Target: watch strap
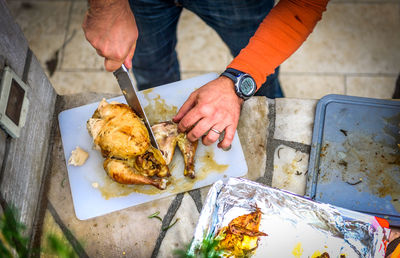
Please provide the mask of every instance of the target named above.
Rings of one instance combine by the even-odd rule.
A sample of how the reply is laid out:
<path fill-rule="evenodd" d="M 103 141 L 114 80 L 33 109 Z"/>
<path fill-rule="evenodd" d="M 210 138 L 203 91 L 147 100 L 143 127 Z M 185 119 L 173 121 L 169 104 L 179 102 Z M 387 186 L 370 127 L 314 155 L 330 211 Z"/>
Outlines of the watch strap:
<path fill-rule="evenodd" d="M 224 71 L 221 75 L 228 77 L 230 79 L 236 84 L 237 80 L 237 76 L 236 76 L 233 74 L 227 71 Z"/>
<path fill-rule="evenodd" d="M 244 74 L 244 73 L 240 71 L 233 68 L 228 68 L 224 71 L 229 73 L 232 74 L 237 77 L 242 74 Z"/>

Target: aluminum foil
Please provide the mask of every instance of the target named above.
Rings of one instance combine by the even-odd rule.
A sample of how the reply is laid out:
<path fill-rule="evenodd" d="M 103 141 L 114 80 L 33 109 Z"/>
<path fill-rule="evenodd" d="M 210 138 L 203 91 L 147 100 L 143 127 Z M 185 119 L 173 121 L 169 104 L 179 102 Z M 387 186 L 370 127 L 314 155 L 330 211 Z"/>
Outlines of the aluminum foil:
<path fill-rule="evenodd" d="M 275 189 L 244 179 L 231 178 L 224 181 L 217 181 L 212 187 L 209 192 L 198 222 L 192 243 L 189 250 L 189 254 L 194 255 L 205 237 L 209 235 L 215 236 L 219 229 L 227 225 L 236 217 L 253 212 L 257 206 L 262 212 L 262 216 L 259 230 L 269 235 L 259 237 L 258 246 L 252 257 L 314 257 L 325 252 L 331 257 L 384 257 L 385 246 L 390 230 L 380 226 L 375 217 L 321 203 L 284 191 Z"/>

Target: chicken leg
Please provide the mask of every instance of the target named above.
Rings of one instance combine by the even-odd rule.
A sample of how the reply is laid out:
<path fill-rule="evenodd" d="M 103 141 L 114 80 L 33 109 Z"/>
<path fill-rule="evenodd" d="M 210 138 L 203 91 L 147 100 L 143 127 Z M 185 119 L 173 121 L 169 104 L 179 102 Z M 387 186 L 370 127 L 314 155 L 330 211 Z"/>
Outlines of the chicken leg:
<path fill-rule="evenodd" d="M 133 169 L 133 167 L 128 165 L 126 161 L 111 158 L 107 158 L 102 165 L 110 177 L 115 181 L 122 184 L 129 184 L 148 185 L 152 185 L 156 187 L 161 190 L 163 190 L 166 188 L 168 180 L 162 178 L 158 178 L 154 179 L 150 177 L 141 174 Z"/>

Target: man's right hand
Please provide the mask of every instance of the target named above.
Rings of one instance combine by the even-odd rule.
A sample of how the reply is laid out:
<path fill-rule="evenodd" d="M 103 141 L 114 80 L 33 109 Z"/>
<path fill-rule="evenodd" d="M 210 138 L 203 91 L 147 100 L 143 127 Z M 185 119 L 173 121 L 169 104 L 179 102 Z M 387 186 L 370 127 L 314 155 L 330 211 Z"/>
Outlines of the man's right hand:
<path fill-rule="evenodd" d="M 90 0 L 89 2 L 90 6 L 85 16 L 82 26 L 86 38 L 95 49 L 99 55 L 105 58 L 104 64 L 106 71 L 114 71 L 120 67 L 123 63 L 128 69 L 133 65 L 131 61 L 134 54 L 138 32 L 134 16 L 130 8 L 128 0 Z"/>

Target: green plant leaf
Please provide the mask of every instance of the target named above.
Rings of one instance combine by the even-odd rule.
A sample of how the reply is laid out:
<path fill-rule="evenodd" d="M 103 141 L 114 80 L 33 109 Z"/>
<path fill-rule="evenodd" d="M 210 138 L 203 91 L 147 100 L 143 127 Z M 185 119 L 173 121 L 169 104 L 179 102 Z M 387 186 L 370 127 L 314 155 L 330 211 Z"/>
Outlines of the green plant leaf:
<path fill-rule="evenodd" d="M 39 256 L 40 250 L 31 250 L 30 254 L 28 247 L 28 238 L 24 236 L 24 232 L 26 228 L 24 224 L 18 221 L 17 222 L 18 213 L 16 208 L 8 207 L 4 209 L 4 212 L 0 218 L 0 258 L 14 258 L 13 251 L 14 249 L 18 256 L 20 258 L 30 257 L 28 255 Z M 61 239 L 54 235 L 49 235 L 47 238 L 47 244 L 49 247 L 51 253 L 56 254 L 58 258 L 74 258 L 78 257 L 72 248 L 68 245 Z"/>
<path fill-rule="evenodd" d="M 175 225 L 179 220 L 179 218 L 177 218 L 174 222 L 167 227 L 162 228 L 163 231 L 166 231 Z"/>
<path fill-rule="evenodd" d="M 5 243 L 2 243 L 2 249 L 6 250 L 5 242 L 9 247 L 16 251 L 19 257 L 28 257 L 29 251 L 27 247 L 28 243 L 28 238 L 23 235 L 23 231 L 25 230 L 25 225 L 17 221 L 16 217 L 18 217 L 18 213 L 16 209 L 17 208 L 7 207 L 4 211 L 3 215 L 0 220 L 0 226 L 2 235 Z"/>
<path fill-rule="evenodd" d="M 156 218 L 160 220 L 162 222 L 163 221 L 161 217 L 157 216 L 160 214 L 160 211 L 158 211 L 148 216 L 148 218 Z"/>
<path fill-rule="evenodd" d="M 47 236 L 47 243 L 50 250 L 49 251 L 54 254 L 57 254 L 57 257 L 62 258 L 73 258 L 78 257 L 74 251 L 71 247 L 64 243 L 64 241 L 55 235 L 51 234 Z"/>
<path fill-rule="evenodd" d="M 11 253 L 8 249 L 4 244 L 2 240 L 0 240 L 0 257 L 8 258 L 12 258 L 12 254 Z"/>
<path fill-rule="evenodd" d="M 173 252 L 174 256 L 178 258 L 217 258 L 222 257 L 223 251 L 221 250 L 217 250 L 217 247 L 220 241 L 225 238 L 220 236 L 214 237 L 210 234 L 208 236 L 204 238 L 202 242 L 195 249 L 195 255 L 189 254 L 190 243 L 189 245 L 187 245 L 186 249 L 178 249 Z"/>

